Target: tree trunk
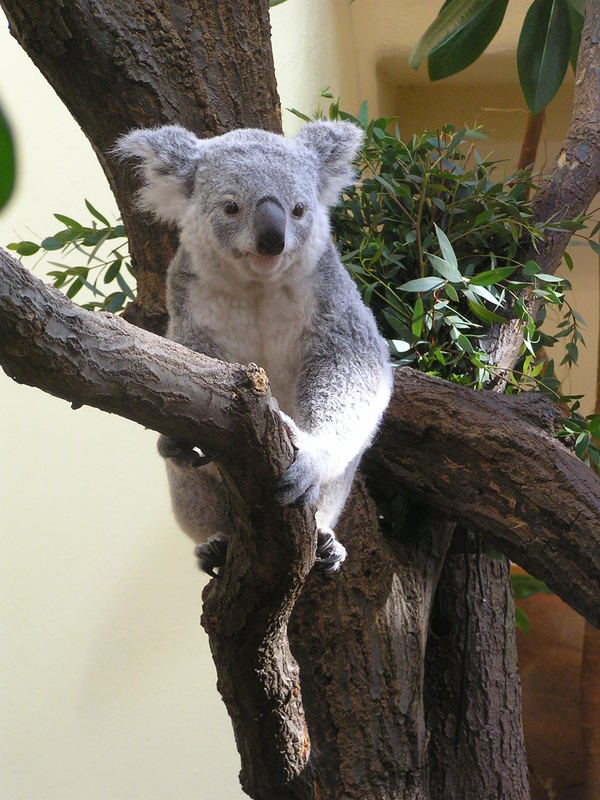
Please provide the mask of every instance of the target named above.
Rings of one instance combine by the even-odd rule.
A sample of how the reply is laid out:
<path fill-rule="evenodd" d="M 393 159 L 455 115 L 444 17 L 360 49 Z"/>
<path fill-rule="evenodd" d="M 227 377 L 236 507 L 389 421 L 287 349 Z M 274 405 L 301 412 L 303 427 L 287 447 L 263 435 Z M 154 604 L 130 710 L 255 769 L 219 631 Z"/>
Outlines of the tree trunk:
<path fill-rule="evenodd" d="M 121 169 L 110 152 L 119 135 L 137 127 L 179 124 L 206 138 L 239 127 L 257 127 L 281 131 L 281 119 L 271 50 L 268 0 L 237 0 L 234 4 L 199 0 L 110 0 L 66 0 L 58 4 L 49 0 L 0 0 L 13 34 L 61 98 L 89 140 L 107 176 L 126 227 L 138 291 L 137 301 L 125 312 L 128 320 L 159 333 L 166 329 L 164 273 L 178 244 L 175 231 L 136 210 L 134 199 L 138 181 L 132 170 Z"/>
<path fill-rule="evenodd" d="M 530 797 L 521 718 L 521 693 L 516 654 L 514 603 L 510 584 L 508 559 L 470 553 L 464 536 L 457 536 L 459 546 L 447 558 L 437 591 L 428 646 L 425 691 L 426 719 L 431 735 L 431 798 L 471 798 L 479 800 L 525 800 Z"/>
<path fill-rule="evenodd" d="M 407 507 L 401 495 L 374 505 L 362 482 L 357 482 L 337 532 L 349 551 L 348 563 L 335 581 L 312 573 L 295 608 L 290 633 L 293 652 L 298 660 L 315 765 L 317 797 L 345 800 L 421 800 L 429 799 L 427 736 L 423 707 L 423 686 L 428 623 L 434 592 L 454 526 L 437 513 L 415 505 Z M 390 508 L 394 508 L 396 518 L 393 525 Z M 380 528 L 382 521 L 386 528 L 384 537 Z"/>
<path fill-rule="evenodd" d="M 581 727 L 583 747 L 584 795 L 582 800 L 597 800 L 600 796 L 600 631 L 585 622 L 580 685 L 581 697 Z"/>

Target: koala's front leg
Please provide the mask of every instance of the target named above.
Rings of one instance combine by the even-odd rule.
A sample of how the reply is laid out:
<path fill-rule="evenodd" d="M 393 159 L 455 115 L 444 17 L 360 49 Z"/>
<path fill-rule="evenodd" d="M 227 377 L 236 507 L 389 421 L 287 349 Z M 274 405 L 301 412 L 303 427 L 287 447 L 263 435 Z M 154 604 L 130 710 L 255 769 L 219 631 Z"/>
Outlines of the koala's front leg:
<path fill-rule="evenodd" d="M 281 414 L 288 426 L 296 452 L 294 461 L 283 474 L 277 486 L 277 499 L 283 504 L 305 504 L 316 505 L 317 539 L 316 568 L 328 573 L 338 572 L 347 555 L 347 551 L 335 536 L 333 528 L 342 510 L 351 486 L 358 459 L 354 459 L 339 476 L 321 483 L 322 472 L 318 460 L 318 455 L 311 451 L 309 437 L 301 431 L 287 415 Z"/>

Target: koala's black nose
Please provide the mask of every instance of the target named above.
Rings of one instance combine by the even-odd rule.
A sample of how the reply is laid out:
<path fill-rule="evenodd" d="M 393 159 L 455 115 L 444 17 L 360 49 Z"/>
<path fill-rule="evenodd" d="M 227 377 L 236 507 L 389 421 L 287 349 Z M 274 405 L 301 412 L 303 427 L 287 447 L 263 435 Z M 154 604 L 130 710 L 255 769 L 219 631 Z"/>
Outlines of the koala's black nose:
<path fill-rule="evenodd" d="M 286 217 L 284 209 L 278 202 L 269 198 L 265 198 L 259 202 L 256 211 L 255 220 L 256 250 L 263 255 L 278 255 L 283 251 L 285 244 Z"/>

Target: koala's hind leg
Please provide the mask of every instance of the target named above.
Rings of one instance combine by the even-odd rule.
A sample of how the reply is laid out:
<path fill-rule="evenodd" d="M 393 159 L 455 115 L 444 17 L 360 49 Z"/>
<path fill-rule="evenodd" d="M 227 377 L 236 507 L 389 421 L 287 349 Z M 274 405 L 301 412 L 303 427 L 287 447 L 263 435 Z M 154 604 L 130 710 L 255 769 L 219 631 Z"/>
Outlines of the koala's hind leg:
<path fill-rule="evenodd" d="M 227 540 L 231 527 L 231 511 L 218 470 L 214 464 L 209 463 L 204 466 L 194 466 L 202 460 L 196 450 L 179 445 L 166 437 L 161 437 L 158 448 L 160 453 L 165 459 L 173 510 L 178 524 L 198 545 L 195 552 L 201 568 L 214 576 L 214 570 L 224 564 L 226 553 Z"/>
<path fill-rule="evenodd" d="M 338 541 L 334 533 L 333 528 L 342 511 L 351 488 L 353 479 L 359 459 L 358 456 L 347 468 L 343 474 L 323 485 L 317 502 L 316 517 L 318 531 L 317 548 L 317 555 L 315 567 L 329 573 L 338 572 L 348 553 L 342 543 Z"/>

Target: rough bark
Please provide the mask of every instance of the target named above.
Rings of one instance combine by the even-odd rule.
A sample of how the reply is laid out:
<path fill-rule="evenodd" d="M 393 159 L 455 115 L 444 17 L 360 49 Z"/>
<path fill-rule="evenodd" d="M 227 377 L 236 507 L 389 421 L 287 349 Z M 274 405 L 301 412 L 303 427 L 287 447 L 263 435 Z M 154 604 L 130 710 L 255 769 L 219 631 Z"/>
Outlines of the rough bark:
<path fill-rule="evenodd" d="M 281 131 L 281 119 L 271 51 L 268 0 L 238 0 L 234 3 L 197 0 L 113 0 L 109 3 L 97 0 L 0 0 L 12 33 L 61 98 L 87 136 L 110 182 L 128 234 L 130 251 L 137 278 L 138 300 L 128 311 L 129 320 L 160 333 L 166 326 L 164 275 L 177 243 L 175 232 L 135 210 L 134 196 L 137 186 L 133 171 L 122 169 L 109 153 L 118 136 L 133 128 L 179 123 L 201 136 L 213 136 L 237 127 L 258 127 Z"/>
<path fill-rule="evenodd" d="M 600 190 L 600 49 L 598 45 L 600 38 L 600 16 L 597 0 L 588 0 L 577 63 L 572 115 L 567 135 L 549 178 L 535 195 L 532 208 L 536 220 L 545 223 L 564 218 L 574 219 L 585 213 Z M 521 345 L 520 325 L 517 319 L 509 324 L 497 327 L 490 339 L 490 355 L 492 362 L 502 369 L 511 369 L 518 357 Z M 569 230 L 548 230 L 545 239 L 537 248 L 523 254 L 522 261 L 532 258 L 541 266 L 544 273 L 555 273 L 572 234 Z"/>
<path fill-rule="evenodd" d="M 446 562 L 446 579 L 440 583 L 432 617 L 427 656 L 430 674 L 432 665 L 439 672 L 438 680 L 425 682 L 426 722 L 431 735 L 431 798 L 471 798 L 479 800 L 525 800 L 530 797 L 521 721 L 521 701 L 516 652 L 514 607 L 510 585 L 508 560 L 504 557 L 497 559 L 483 558 L 465 551 L 451 553 Z M 486 692 L 481 691 L 481 675 L 487 676 Z"/>
<path fill-rule="evenodd" d="M 414 504 L 408 507 L 402 497 L 379 498 L 377 509 L 361 481 L 357 483 L 337 532 L 349 550 L 349 561 L 336 580 L 328 580 L 312 572 L 295 609 L 290 630 L 293 651 L 300 664 L 302 688 L 314 755 L 316 797 L 346 800 L 421 800 L 429 799 L 427 734 L 423 706 L 424 661 L 430 610 L 444 556 L 452 534 L 453 525 L 434 512 Z M 395 521 L 381 519 L 377 510 L 395 508 Z M 382 521 L 385 537 L 380 536 Z"/>
<path fill-rule="evenodd" d="M 467 527 L 475 527 L 494 546 L 541 579 L 594 624 L 600 626 L 600 617 L 595 610 L 600 596 L 600 551 L 597 534 L 590 535 L 588 508 L 600 509 L 600 481 L 550 434 L 555 410 L 543 397 L 534 395 L 500 396 L 494 393 L 478 393 L 403 368 L 398 370 L 396 388 L 382 434 L 366 457 L 365 468 L 370 476 L 382 482 L 392 480 L 395 485 Z M 566 597 L 564 577 L 570 575 Z M 480 411 L 487 409 L 485 422 Z M 588 576 L 579 584 L 583 571 Z M 423 412 L 435 408 L 435 414 Z M 524 517 L 531 522 L 523 526 Z"/>

